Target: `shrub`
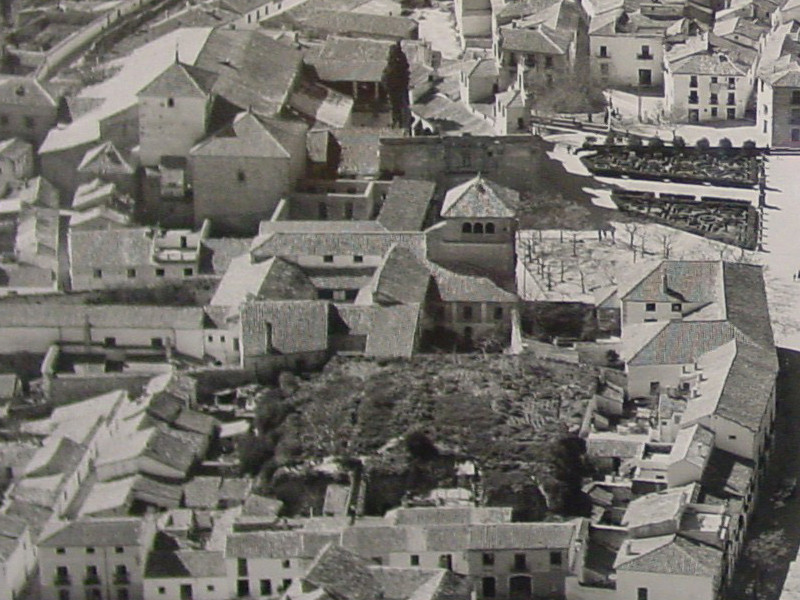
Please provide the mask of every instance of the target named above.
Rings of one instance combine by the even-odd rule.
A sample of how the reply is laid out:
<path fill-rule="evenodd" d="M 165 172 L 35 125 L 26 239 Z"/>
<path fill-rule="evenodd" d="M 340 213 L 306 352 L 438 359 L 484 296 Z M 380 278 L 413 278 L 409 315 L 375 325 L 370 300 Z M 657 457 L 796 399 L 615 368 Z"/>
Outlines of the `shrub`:
<path fill-rule="evenodd" d="M 719 147 L 722 154 L 726 156 L 730 156 L 733 152 L 733 144 L 730 139 L 726 138 L 722 138 L 719 142 Z"/>
<path fill-rule="evenodd" d="M 664 146 L 664 142 L 658 137 L 652 137 L 648 142 L 648 146 L 652 148 L 663 148 Z"/>
<path fill-rule="evenodd" d="M 627 142 L 628 146 L 633 147 L 638 147 L 642 146 L 642 139 L 635 135 L 630 135 L 628 138 Z"/>
<path fill-rule="evenodd" d="M 615 145 L 616 143 L 616 137 L 614 133 L 613 132 L 609 132 L 606 136 L 605 140 L 605 144 L 608 145 Z"/>
<path fill-rule="evenodd" d="M 707 151 L 710 147 L 710 143 L 708 139 L 704 137 L 699 139 L 698 139 L 695 145 L 697 149 L 704 152 Z"/>
<path fill-rule="evenodd" d="M 677 148 L 682 149 L 686 147 L 686 142 L 684 138 L 680 136 L 674 136 L 672 143 L 675 148 Z"/>
<path fill-rule="evenodd" d="M 405 442 L 406 448 L 411 456 L 417 460 L 426 461 L 437 457 L 439 453 L 437 447 L 423 431 L 415 430 L 408 433 L 405 438 Z"/>
<path fill-rule="evenodd" d="M 751 140 L 746 140 L 742 145 L 742 152 L 747 156 L 754 156 L 757 152 L 757 145 L 755 141 Z"/>

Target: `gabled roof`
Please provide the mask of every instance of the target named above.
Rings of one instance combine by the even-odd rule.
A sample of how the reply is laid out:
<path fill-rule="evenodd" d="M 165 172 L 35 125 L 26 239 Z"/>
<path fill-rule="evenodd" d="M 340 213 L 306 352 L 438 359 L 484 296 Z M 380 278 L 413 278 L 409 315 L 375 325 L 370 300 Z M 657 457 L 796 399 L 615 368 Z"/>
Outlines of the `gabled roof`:
<path fill-rule="evenodd" d="M 670 321 L 627 362 L 631 365 L 637 366 L 646 365 L 674 365 L 694 363 L 704 354 L 734 339 L 744 337 L 727 321 Z"/>
<path fill-rule="evenodd" d="M 729 263 L 722 264 L 727 320 L 756 344 L 774 354 L 774 340 L 768 304 L 763 276 L 763 267 L 756 265 Z"/>
<path fill-rule="evenodd" d="M 621 296 L 623 301 L 644 302 L 668 302 L 701 303 L 720 302 L 724 299 L 720 295 L 721 288 L 722 264 L 718 261 L 663 261 L 652 267 L 651 271 Z"/>
<path fill-rule="evenodd" d="M 134 546 L 139 544 L 140 538 L 144 525 L 143 518 L 115 518 L 113 519 L 91 519 L 72 521 L 40 540 L 37 545 L 44 547 L 85 547 L 89 546 L 100 547 Z"/>
<path fill-rule="evenodd" d="M 665 521 L 674 521 L 676 528 L 684 509 L 688 503 L 693 502 L 697 493 L 697 484 L 693 483 L 688 485 L 672 488 L 657 492 L 649 493 L 634 499 L 630 502 L 621 520 L 621 525 L 630 529 L 644 527 L 648 525 L 661 523 Z"/>
<path fill-rule="evenodd" d="M 297 531 L 265 531 L 261 532 L 252 532 L 234 533 L 227 536 L 225 553 L 227 557 L 242 558 L 285 558 L 306 556 L 303 552 L 302 533 Z"/>
<path fill-rule="evenodd" d="M 344 127 L 349 122 L 354 104 L 353 97 L 341 93 L 319 83 L 305 80 L 301 80 L 292 93 L 289 102 L 292 108 L 305 117 L 317 123 L 336 128 Z M 314 132 L 320 134 L 329 132 Z"/>
<path fill-rule="evenodd" d="M 509 2 L 496 11 L 496 16 L 498 24 L 503 24 L 535 14 L 546 10 L 554 5 L 560 5 L 564 0 L 523 0 L 518 2 Z"/>
<path fill-rule="evenodd" d="M 159 429 L 150 437 L 142 456 L 153 460 L 176 470 L 184 475 L 186 474 L 194 463 L 196 457 L 194 450 L 191 446 L 186 444 L 184 440 L 171 432 Z"/>
<path fill-rule="evenodd" d="M 500 185 L 479 175 L 451 189 L 446 193 L 440 215 L 445 218 L 471 217 L 482 218 L 514 218 L 518 209 L 520 196 L 518 192 Z"/>
<path fill-rule="evenodd" d="M 501 29 L 501 48 L 506 51 L 530 54 L 561 55 L 566 54 L 572 39 L 572 32 L 555 30 L 541 25 L 535 28 L 527 29 L 505 27 Z"/>
<path fill-rule="evenodd" d="M 303 137 L 306 131 L 306 126 L 299 122 L 280 121 L 263 119 L 258 117 L 251 112 L 245 112 L 237 115 L 232 124 L 215 133 L 205 141 L 201 142 L 192 148 L 191 152 L 192 156 L 247 157 L 274 158 L 290 159 L 292 146 L 287 144 L 287 134 Z"/>
<path fill-rule="evenodd" d="M 671 540 L 645 553 L 628 559 L 624 562 L 615 566 L 617 570 L 712 578 L 720 576 L 723 554 L 721 550 L 708 545 L 690 541 L 680 536 L 671 536 Z"/>
<path fill-rule="evenodd" d="M 679 45 L 667 52 L 665 62 L 669 65 L 669 69 L 673 74 L 694 75 L 729 76 L 744 76 L 752 61 L 755 57 L 752 50 L 742 47 L 738 52 L 728 48 L 722 48 L 719 43 L 711 44 L 704 38 L 696 40 L 693 39 L 684 44 Z"/>
<path fill-rule="evenodd" d="M 516 295 L 501 288 L 485 276 L 459 274 L 432 262 L 428 262 L 435 281 L 440 298 L 446 302 L 482 302 L 515 303 L 519 300 Z"/>
<path fill-rule="evenodd" d="M 349 600 L 374 600 L 383 596 L 383 590 L 362 559 L 355 554 L 339 546 L 331 544 L 323 549 L 309 568 L 302 580 L 327 592 L 331 597 Z"/>
<path fill-rule="evenodd" d="M 377 217 L 377 222 L 390 231 L 422 231 L 437 186 L 434 182 L 402 178 L 394 178 L 391 182 L 387 196 Z"/>
<path fill-rule="evenodd" d="M 389 306 L 376 306 L 371 308 L 371 322 L 364 353 L 368 356 L 385 357 L 410 357 L 416 349 L 418 340 L 417 333 L 422 312 L 422 304 L 417 303 Z"/>
<path fill-rule="evenodd" d="M 144 576 L 151 579 L 170 578 L 186 578 L 197 579 L 226 577 L 227 572 L 223 553 L 219 551 L 188 549 L 171 552 L 163 551 L 151 552 L 148 556 Z"/>
<path fill-rule="evenodd" d="M 429 270 L 415 255 L 405 248 L 395 246 L 390 251 L 375 274 L 373 289 L 373 297 L 376 302 L 383 304 L 400 304 L 423 303 L 430 285 L 431 275 Z"/>
<path fill-rule="evenodd" d="M 395 43 L 390 41 L 330 36 L 319 50 L 313 53 L 309 52 L 305 59 L 307 63 L 314 67 L 320 80 L 328 82 L 382 82 L 384 72 L 389 61 L 390 52 Z"/>
<path fill-rule="evenodd" d="M 49 107 L 55 109 L 57 106 L 57 101 L 35 77 L 4 75 L 0 75 L 0 105 L 41 106 Z"/>
<path fill-rule="evenodd" d="M 342 256 L 383 256 L 396 244 L 414 250 L 418 256 L 424 254 L 425 238 L 424 233 L 351 232 L 343 231 L 338 233 L 334 232 L 290 232 L 282 233 L 276 232 L 257 237 L 253 242 L 251 254 L 258 260 L 273 256 L 289 257 L 296 256 L 323 256 L 327 255 Z"/>
<path fill-rule="evenodd" d="M 216 73 L 175 61 L 149 84 L 137 93 L 138 97 L 148 97 L 165 98 L 170 97 L 207 99 L 217 78 Z"/>
<path fill-rule="evenodd" d="M 219 28 L 212 31 L 208 36 L 194 63 L 195 67 L 216 73 L 218 77 L 211 91 L 243 110 L 252 107 L 253 111 L 266 116 L 277 114 L 286 102 L 292 86 L 300 71 L 302 56 L 300 52 L 278 41 L 257 30 L 232 30 Z"/>
<path fill-rule="evenodd" d="M 253 262 L 249 253 L 232 260 L 210 302 L 211 306 L 226 306 L 237 307 L 250 296 L 259 299 L 284 300 L 312 300 L 317 298 L 316 289 L 303 271 L 297 266 L 278 257 L 273 257 L 261 262 Z"/>
<path fill-rule="evenodd" d="M 70 259 L 74 270 L 109 267 L 120 267 L 148 265 L 153 263 L 153 246 L 152 229 L 148 227 L 139 227 L 135 228 L 89 231 L 82 231 L 70 230 L 69 238 Z"/>
<path fill-rule="evenodd" d="M 135 170 L 110 140 L 101 144 L 87 151 L 77 168 L 78 171 L 84 173 L 91 173 L 97 175 L 114 175 L 118 174 L 133 175 Z"/>
<path fill-rule="evenodd" d="M 143 329 L 168 327 L 183 330 L 201 330 L 203 321 L 203 309 L 199 307 L 179 307 L 132 305 L 83 305 L 65 304 L 54 299 L 49 302 L 39 301 L 35 302 L 13 301 L 3 302 L 0 312 L 0 327 L 83 327 L 87 325 L 100 328 L 107 327 L 126 327 Z"/>
<path fill-rule="evenodd" d="M 280 354 L 290 354 L 308 352 L 319 352 L 327 350 L 328 332 L 328 304 L 324 301 L 275 301 L 253 300 L 245 303 L 242 307 L 240 315 L 242 334 L 242 350 L 245 356 L 257 356 L 274 352 Z M 271 333 L 271 348 L 267 347 L 267 333 Z"/>
<path fill-rule="evenodd" d="M 499 69 L 496 61 L 492 58 L 480 58 L 472 62 L 464 62 L 463 71 L 468 78 L 477 77 L 483 77 L 494 78 L 499 76 Z"/>

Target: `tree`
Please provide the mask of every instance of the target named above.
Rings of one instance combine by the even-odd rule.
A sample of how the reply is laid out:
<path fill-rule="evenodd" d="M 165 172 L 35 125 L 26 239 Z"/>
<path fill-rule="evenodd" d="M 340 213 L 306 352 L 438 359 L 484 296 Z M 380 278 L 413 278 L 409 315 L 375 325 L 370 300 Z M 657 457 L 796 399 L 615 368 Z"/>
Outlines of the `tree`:
<path fill-rule="evenodd" d="M 695 145 L 697 149 L 703 152 L 707 151 L 710 147 L 710 143 L 708 139 L 704 137 L 701 138 L 697 140 Z"/>
<path fill-rule="evenodd" d="M 238 441 L 236 448 L 238 456 L 240 473 L 244 475 L 257 475 L 263 466 L 272 456 L 274 451 L 274 447 L 266 437 L 252 434 L 248 434 Z"/>
<path fill-rule="evenodd" d="M 648 142 L 648 147 L 656 149 L 660 149 L 664 147 L 664 143 L 658 136 L 651 138 Z"/>
<path fill-rule="evenodd" d="M 383 82 L 387 90 L 392 113 L 392 123 L 394 127 L 405 128 L 409 127 L 409 98 L 410 68 L 408 60 L 399 41 L 391 48 L 386 68 L 383 74 Z"/>
<path fill-rule="evenodd" d="M 436 446 L 426 434 L 420 430 L 415 430 L 408 433 L 405 437 L 405 442 L 406 448 L 412 458 L 423 461 L 431 460 L 440 454 Z"/>
<path fill-rule="evenodd" d="M 638 223 L 634 222 L 628 222 L 623 225 L 625 230 L 629 235 L 629 245 L 632 250 L 635 248 L 635 236 L 639 231 L 639 227 Z"/>
<path fill-rule="evenodd" d="M 719 140 L 719 146 L 721 151 L 724 156 L 730 156 L 733 151 L 733 144 L 729 138 L 725 137 Z"/>
<path fill-rule="evenodd" d="M 670 231 L 667 231 L 659 234 L 658 238 L 661 243 L 662 251 L 662 257 L 665 259 L 669 259 L 672 248 L 674 241 L 674 233 Z"/>
<path fill-rule="evenodd" d="M 587 468 L 585 460 L 586 450 L 586 443 L 584 439 L 576 435 L 565 435 L 559 439 L 554 448 L 552 454 L 554 471 L 553 475 L 558 482 L 561 493 L 561 500 L 560 513 L 568 515 L 580 515 L 587 516 L 591 506 L 582 490 L 583 477 L 587 474 Z"/>
<path fill-rule="evenodd" d="M 674 147 L 678 149 L 682 149 L 686 147 L 686 142 L 684 138 L 676 135 L 673 139 L 672 143 Z"/>
<path fill-rule="evenodd" d="M 628 137 L 627 144 L 630 147 L 638 147 L 642 146 L 642 142 L 641 138 L 635 135 L 632 134 Z"/>

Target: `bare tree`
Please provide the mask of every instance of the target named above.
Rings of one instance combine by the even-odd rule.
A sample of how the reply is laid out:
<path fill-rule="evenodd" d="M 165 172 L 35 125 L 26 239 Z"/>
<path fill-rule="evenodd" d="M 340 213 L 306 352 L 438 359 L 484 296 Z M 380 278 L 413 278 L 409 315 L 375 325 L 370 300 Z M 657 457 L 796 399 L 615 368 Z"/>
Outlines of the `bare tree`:
<path fill-rule="evenodd" d="M 658 237 L 661 243 L 662 253 L 662 257 L 665 259 L 669 259 L 672 248 L 674 244 L 674 232 L 670 231 L 666 231 L 658 235 Z"/>
<path fill-rule="evenodd" d="M 648 236 L 648 232 L 647 229 L 643 229 L 639 235 L 640 239 L 641 254 L 643 258 L 646 254 L 646 240 Z"/>
<path fill-rule="evenodd" d="M 633 250 L 635 250 L 635 237 L 639 230 L 639 224 L 635 222 L 628 222 L 623 225 L 625 230 L 629 236 L 629 247 Z"/>

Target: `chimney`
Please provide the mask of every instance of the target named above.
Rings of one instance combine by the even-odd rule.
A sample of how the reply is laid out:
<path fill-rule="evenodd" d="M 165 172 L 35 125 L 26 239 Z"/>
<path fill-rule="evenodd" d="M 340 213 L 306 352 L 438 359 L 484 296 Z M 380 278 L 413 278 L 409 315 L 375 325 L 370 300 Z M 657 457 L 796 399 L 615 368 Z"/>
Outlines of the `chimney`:
<path fill-rule="evenodd" d="M 662 284 L 662 292 L 667 293 L 669 292 L 667 273 L 665 268 L 662 268 L 661 280 Z"/>

